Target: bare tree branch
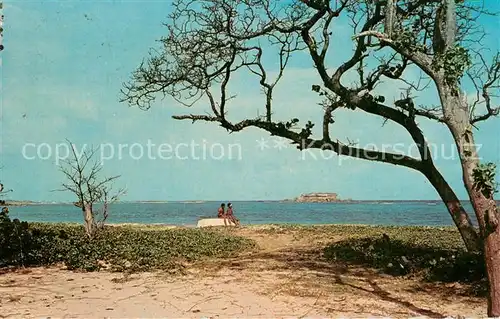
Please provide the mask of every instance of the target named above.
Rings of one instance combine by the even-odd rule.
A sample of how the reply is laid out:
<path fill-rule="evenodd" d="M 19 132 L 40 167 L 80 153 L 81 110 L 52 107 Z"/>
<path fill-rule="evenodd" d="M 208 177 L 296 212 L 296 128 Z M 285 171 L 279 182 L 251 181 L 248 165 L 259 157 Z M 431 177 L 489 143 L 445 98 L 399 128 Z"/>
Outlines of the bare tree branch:
<path fill-rule="evenodd" d="M 475 87 L 477 92 L 477 97 L 471 109 L 471 124 L 486 120 L 493 116 L 498 116 L 500 112 L 500 105 L 495 107 L 492 104 L 492 96 L 498 97 L 496 95 L 492 95 L 491 91 L 495 91 L 500 93 L 500 53 L 497 53 L 493 58 L 491 63 L 489 66 L 481 55 L 478 55 L 482 63 L 476 72 L 469 70 L 467 73 Z M 475 116 L 473 115 L 475 107 L 480 104 L 484 104 L 486 109 L 486 113 L 481 115 Z M 481 81 L 481 75 L 486 74 L 486 81 Z M 479 80 L 481 84 L 478 83 Z"/>
<path fill-rule="evenodd" d="M 389 38 L 386 34 L 377 31 L 369 30 L 365 31 L 353 36 L 353 39 L 357 39 L 362 38 L 368 36 L 372 36 L 380 40 L 382 44 L 386 44 L 389 45 L 396 51 L 419 66 L 423 71 L 431 77 L 435 79 L 436 74 L 432 67 L 432 61 L 429 57 L 422 53 L 417 51 L 412 51 L 410 48 L 400 45 L 395 41 Z"/>
<path fill-rule="evenodd" d="M 71 157 L 63 161 L 60 170 L 68 181 L 62 184 L 62 191 L 68 191 L 76 195 L 78 201 L 74 204 L 82 210 L 84 217 L 84 223 L 87 234 L 91 239 L 94 235 L 98 228 L 102 228 L 108 215 L 108 205 L 117 200 L 119 196 L 123 194 L 124 190 L 120 189 L 115 195 L 110 193 L 113 181 L 120 176 L 105 177 L 101 179 L 100 174 L 103 166 L 94 158 L 99 148 L 84 149 L 81 154 L 77 154 L 76 147 L 71 141 L 67 140 L 69 148 L 71 149 Z M 103 203 L 102 218 L 97 221 L 99 212 L 92 207 L 98 203 Z"/>

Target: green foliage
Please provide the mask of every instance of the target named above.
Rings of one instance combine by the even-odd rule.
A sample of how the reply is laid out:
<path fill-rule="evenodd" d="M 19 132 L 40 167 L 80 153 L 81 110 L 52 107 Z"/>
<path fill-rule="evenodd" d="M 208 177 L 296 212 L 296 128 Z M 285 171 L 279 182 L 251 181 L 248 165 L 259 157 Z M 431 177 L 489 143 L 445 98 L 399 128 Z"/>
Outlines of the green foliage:
<path fill-rule="evenodd" d="M 320 85 L 315 84 L 313 85 L 312 86 L 312 91 L 316 92 L 320 96 L 326 96 L 328 98 L 332 99 L 332 97 L 327 90 L 323 89 L 322 89 Z"/>
<path fill-rule="evenodd" d="M 324 253 L 325 258 L 332 261 L 343 262 L 371 267 L 384 273 L 396 276 L 411 275 L 422 276 L 429 281 L 460 282 L 476 283 L 484 280 L 486 274 L 482 254 L 468 253 L 465 249 L 454 244 L 454 240 L 448 236 L 423 238 L 424 232 L 416 237 L 401 232 L 398 236 L 369 236 L 337 242 L 325 248 Z M 453 240 L 448 242 L 446 238 Z"/>
<path fill-rule="evenodd" d="M 302 139 L 306 139 L 310 137 L 312 133 L 312 128 L 314 127 L 314 123 L 313 123 L 310 121 L 308 121 L 305 126 L 306 127 L 302 129 L 300 133 L 299 133 Z"/>
<path fill-rule="evenodd" d="M 92 271 L 102 268 L 107 268 L 118 271 L 143 271 L 157 269 L 171 269 L 179 267 L 185 261 L 189 262 L 208 257 L 227 257 L 254 246 L 254 242 L 244 238 L 226 235 L 211 231 L 196 229 L 153 229 L 149 230 L 130 227 L 106 227 L 91 240 L 87 237 L 83 226 L 63 224 L 31 224 L 29 228 L 32 236 L 28 249 L 25 253 L 24 265 L 37 266 L 63 263 L 70 269 L 76 269 Z M 10 260 L 10 265 L 19 266 L 18 260 Z"/>
<path fill-rule="evenodd" d="M 414 30 L 407 28 L 405 28 L 398 33 L 397 38 L 395 42 L 396 46 L 399 46 L 404 47 L 410 49 L 415 49 L 418 44 L 416 34 Z"/>
<path fill-rule="evenodd" d="M 448 250 L 466 250 L 459 233 L 455 227 L 443 227 L 439 228 L 435 227 L 415 226 L 390 226 L 368 225 L 332 225 L 312 226 L 288 224 L 281 224 L 279 225 L 270 225 L 264 229 L 258 231 L 265 234 L 284 233 L 291 233 L 301 237 L 307 237 L 311 236 L 320 237 L 329 237 L 333 234 L 342 236 L 342 238 L 350 239 L 370 237 L 377 237 L 384 233 L 390 236 L 391 238 L 413 243 L 420 246 L 439 247 Z"/>
<path fill-rule="evenodd" d="M 284 125 L 286 129 L 289 129 L 297 125 L 299 121 L 299 119 L 295 118 L 294 118 L 291 120 L 286 122 Z"/>
<path fill-rule="evenodd" d="M 296 118 L 286 122 L 280 122 L 276 124 L 276 129 L 281 130 L 288 130 L 292 128 L 297 127 L 299 120 Z M 301 129 L 301 131 L 299 134 L 302 139 L 306 139 L 310 137 L 312 134 L 312 128 L 313 128 L 315 124 L 310 121 L 308 121 L 305 125 L 305 127 Z"/>
<path fill-rule="evenodd" d="M 497 189 L 495 179 L 496 165 L 493 163 L 489 163 L 485 164 L 481 164 L 476 168 L 473 171 L 474 185 L 473 185 L 475 189 L 482 192 L 485 197 L 490 198 Z"/>
<path fill-rule="evenodd" d="M 459 81 L 464 74 L 465 70 L 471 66 L 471 61 L 469 53 L 467 49 L 460 46 L 459 44 L 454 47 L 449 49 L 442 55 L 437 55 L 434 59 L 433 63 L 435 69 L 443 69 L 446 83 L 452 87 L 456 87 Z"/>
<path fill-rule="evenodd" d="M 25 256 L 31 240 L 31 233 L 28 228 L 28 224 L 25 222 L 21 222 L 17 219 L 11 220 L 6 209 L 0 212 L 0 266 L 7 264 L 12 262 L 19 265 L 23 265 L 25 261 Z"/>
<path fill-rule="evenodd" d="M 286 233 L 297 239 L 317 240 L 322 242 L 335 240 L 323 249 L 323 256 L 327 261 L 371 268 L 383 273 L 395 276 L 410 276 L 429 281 L 448 282 L 462 282 L 470 293 L 481 295 L 486 292 L 486 282 L 484 260 L 480 254 L 468 253 L 459 233 L 455 227 L 390 226 L 343 225 L 308 226 L 297 225 L 272 225 L 258 232 L 269 235 Z"/>

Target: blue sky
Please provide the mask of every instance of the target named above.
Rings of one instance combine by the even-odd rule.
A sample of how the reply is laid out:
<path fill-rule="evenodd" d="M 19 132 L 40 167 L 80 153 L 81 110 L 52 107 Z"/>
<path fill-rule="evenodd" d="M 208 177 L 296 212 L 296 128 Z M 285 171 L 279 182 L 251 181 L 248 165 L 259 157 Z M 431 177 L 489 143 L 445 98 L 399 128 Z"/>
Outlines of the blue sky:
<path fill-rule="evenodd" d="M 169 99 L 160 100 L 147 112 L 119 102 L 121 86 L 166 30 L 162 25 L 172 5 L 166 1 L 7 1 L 4 10 L 4 49 L 2 56 L 1 162 L 3 166 L 0 180 L 14 190 L 11 198 L 50 201 L 74 200 L 71 194 L 51 191 L 60 187 L 62 180 L 54 155 L 57 145 L 70 138 L 80 150 L 84 145 L 108 144 L 105 155 L 113 148 L 116 155 L 103 161 L 105 174 L 122 176 L 116 185 L 128 188 L 123 200 L 241 200 L 290 198 L 306 192 L 337 192 L 343 198 L 366 199 L 438 199 L 436 192 L 419 173 L 395 166 L 318 153 L 302 153 L 287 144 L 277 144 L 264 132 L 254 129 L 232 134 L 213 124 L 175 121 L 170 115 L 186 113 L 204 113 L 208 105 L 201 103 L 188 110 Z M 308 55 L 299 54 L 278 87 L 274 101 L 276 117 L 284 119 L 297 118 L 319 122 L 322 111 L 317 97 L 311 90 L 311 85 L 319 82 Z M 331 130 L 333 135 L 343 141 L 359 140 L 360 145 L 402 143 L 407 148 L 411 141 L 405 132 L 392 125 L 382 126 L 382 120 L 356 112 L 341 112 Z M 455 150 L 447 129 L 420 119 L 420 125 L 433 145 L 444 151 L 437 154 L 437 165 L 461 197 L 465 197 L 457 160 L 450 158 Z M 228 106 L 231 119 L 239 119 L 246 115 L 254 116 L 263 113 L 262 95 L 246 76 L 238 76 L 229 88 L 239 96 Z M 481 124 L 476 136 L 478 144 L 484 144 L 479 153 L 487 161 L 500 162 L 500 118 Z M 167 144 L 171 147 L 191 142 L 207 145 L 207 158 L 203 160 L 203 148 L 199 146 L 193 156 L 183 145 L 179 150 L 180 156 L 189 158 L 159 158 L 157 151 L 160 144 Z M 333 61 L 346 57 L 350 52 L 349 28 L 341 24 L 336 28 L 341 37 L 330 53 Z M 497 32 L 499 25 L 497 18 L 489 18 L 483 22 L 489 32 Z M 224 150 L 223 159 L 210 159 L 210 147 Z M 380 91 L 389 96 L 398 96 L 392 85 L 382 85 Z M 485 44 L 498 51 L 498 40 L 491 34 Z M 434 91 L 430 90 L 419 97 L 424 101 L 435 101 Z M 256 141 L 262 138 L 267 139 L 269 148 L 260 150 Z M 147 142 L 153 145 L 154 159 L 147 157 Z M 146 156 L 137 161 L 139 146 L 141 144 Z M 499 2 L 488 0 L 487 5 L 500 9 Z M 42 158 L 28 159 L 36 156 L 38 146 Z M 122 144 L 122 157 L 117 155 Z M 53 155 L 48 157 L 48 146 Z M 132 152 L 129 146 L 136 143 Z M 288 147 L 280 149 L 275 145 Z"/>

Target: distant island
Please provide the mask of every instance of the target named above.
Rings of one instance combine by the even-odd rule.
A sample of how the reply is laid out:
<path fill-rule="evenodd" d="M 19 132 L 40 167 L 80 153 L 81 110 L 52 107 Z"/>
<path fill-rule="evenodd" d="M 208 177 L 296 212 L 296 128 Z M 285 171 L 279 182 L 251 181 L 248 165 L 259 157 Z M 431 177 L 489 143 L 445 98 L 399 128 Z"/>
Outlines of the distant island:
<path fill-rule="evenodd" d="M 326 202 L 349 202 L 353 201 L 350 199 L 346 199 L 344 200 L 339 198 L 337 193 L 308 193 L 306 194 L 301 194 L 300 196 L 288 201 L 301 202 L 321 202 L 319 203 Z"/>
<path fill-rule="evenodd" d="M 0 200 L 0 205 L 3 206 L 24 206 L 42 204 L 33 201 L 21 200 Z"/>

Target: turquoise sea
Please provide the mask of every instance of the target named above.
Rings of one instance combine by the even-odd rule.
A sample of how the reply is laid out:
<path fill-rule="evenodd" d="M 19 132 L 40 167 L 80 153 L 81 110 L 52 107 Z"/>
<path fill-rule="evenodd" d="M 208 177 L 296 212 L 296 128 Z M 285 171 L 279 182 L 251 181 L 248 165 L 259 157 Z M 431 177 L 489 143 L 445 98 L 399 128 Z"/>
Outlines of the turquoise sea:
<path fill-rule="evenodd" d="M 303 203 L 271 201 L 246 201 L 244 202 L 233 202 L 234 211 L 237 218 L 244 224 L 361 224 L 384 225 L 408 225 L 441 226 L 452 225 L 452 221 L 443 203 L 438 201 L 364 201 L 349 203 Z M 136 202 L 128 203 L 123 202 L 112 204 L 108 223 L 115 223 L 166 224 L 190 226 L 195 225 L 200 218 L 216 217 L 220 202 L 195 202 L 141 203 Z M 75 222 L 80 223 L 82 219 L 81 211 L 76 207 L 70 204 L 43 204 L 28 206 L 10 207 L 10 216 L 21 220 L 41 222 Z M 465 207 L 473 216 L 470 205 L 466 202 Z"/>

